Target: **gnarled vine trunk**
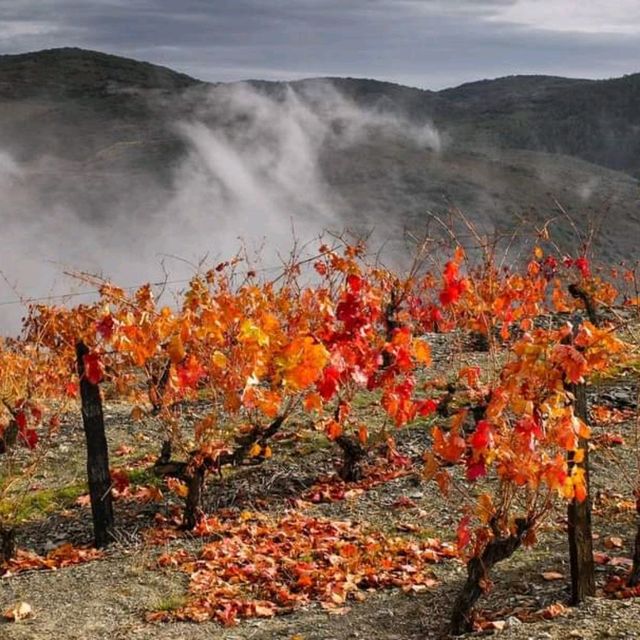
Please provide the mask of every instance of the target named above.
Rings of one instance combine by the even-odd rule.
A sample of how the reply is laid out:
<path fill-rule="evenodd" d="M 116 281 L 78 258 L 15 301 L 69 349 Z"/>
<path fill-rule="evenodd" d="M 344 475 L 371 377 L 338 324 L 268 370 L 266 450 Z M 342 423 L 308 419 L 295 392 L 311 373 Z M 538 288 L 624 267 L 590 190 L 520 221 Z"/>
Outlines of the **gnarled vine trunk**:
<path fill-rule="evenodd" d="M 202 517 L 203 513 L 202 504 L 206 475 L 210 471 L 219 471 L 223 466 L 240 464 L 248 455 L 254 444 L 258 443 L 264 446 L 267 441 L 276 434 L 284 423 L 286 416 L 282 415 L 275 418 L 266 429 L 257 424 L 247 433 L 237 437 L 235 441 L 235 448 L 231 451 L 221 454 L 214 458 L 204 458 L 199 464 L 194 465 L 193 456 L 191 462 L 185 465 L 186 473 L 185 478 L 188 490 L 185 503 L 185 508 L 183 520 L 183 529 L 193 529 Z M 191 455 L 195 456 L 196 452 Z"/>
<path fill-rule="evenodd" d="M 205 467 L 201 465 L 187 472 L 186 481 L 188 492 L 186 497 L 183 524 L 183 529 L 192 530 L 203 517 L 202 500 L 206 471 Z"/>
<path fill-rule="evenodd" d="M 631 572 L 627 582 L 629 587 L 635 587 L 640 585 L 640 489 L 636 493 L 637 528 L 633 556 L 633 563 Z"/>
<path fill-rule="evenodd" d="M 161 363 L 159 371 L 155 371 L 151 373 L 148 387 L 148 396 L 152 406 L 152 414 L 157 415 L 161 412 L 164 406 L 165 395 L 170 377 L 171 365 L 171 360 L 169 359 Z M 172 442 L 171 435 L 167 434 L 162 444 L 161 452 L 157 462 L 165 465 L 170 462 L 172 453 Z"/>
<path fill-rule="evenodd" d="M 467 564 L 467 579 L 462 589 L 458 595 L 453 606 L 450 622 L 450 632 L 454 635 L 459 635 L 472 631 L 472 614 L 474 605 L 484 592 L 483 584 L 486 580 L 492 568 L 498 563 L 510 557 L 522 544 L 524 538 L 531 528 L 531 524 L 524 518 L 516 519 L 516 531 L 508 536 L 502 536 L 498 535 L 488 543 L 480 557 L 471 558 Z"/>
<path fill-rule="evenodd" d="M 335 441 L 338 446 L 342 449 L 343 455 L 343 460 L 342 465 L 339 470 L 339 475 L 342 480 L 346 482 L 356 482 L 362 479 L 362 472 L 361 463 L 366 458 L 367 452 L 357 440 L 341 434 Z"/>
<path fill-rule="evenodd" d="M 7 562 L 15 556 L 16 549 L 15 540 L 15 529 L 13 528 L 0 525 L 0 564 Z"/>

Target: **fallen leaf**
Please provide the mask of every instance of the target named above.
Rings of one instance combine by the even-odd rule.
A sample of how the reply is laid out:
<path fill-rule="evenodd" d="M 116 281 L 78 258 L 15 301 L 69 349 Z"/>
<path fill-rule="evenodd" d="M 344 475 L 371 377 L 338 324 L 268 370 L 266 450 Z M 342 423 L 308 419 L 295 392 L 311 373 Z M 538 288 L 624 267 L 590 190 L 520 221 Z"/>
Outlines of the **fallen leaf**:
<path fill-rule="evenodd" d="M 633 563 L 632 559 L 627 557 L 615 557 L 611 559 L 609 564 L 612 566 L 617 567 L 617 566 L 630 568 Z"/>
<path fill-rule="evenodd" d="M 414 508 L 418 505 L 411 499 L 406 496 L 402 496 L 396 499 L 392 505 L 393 508 Z"/>
<path fill-rule="evenodd" d="M 118 456 L 122 456 L 127 455 L 133 452 L 134 451 L 133 447 L 131 447 L 125 444 L 121 444 L 114 450 L 114 455 Z"/>
<path fill-rule="evenodd" d="M 143 409 L 139 406 L 135 406 L 131 411 L 130 417 L 132 421 L 136 422 L 141 421 L 144 417 L 145 413 Z"/>
<path fill-rule="evenodd" d="M 603 541 L 605 548 L 609 549 L 618 548 L 623 548 L 623 541 L 621 537 L 615 536 L 608 536 Z"/>
<path fill-rule="evenodd" d="M 31 605 L 25 602 L 20 602 L 13 605 L 8 609 L 4 612 L 4 618 L 8 621 L 16 622 L 25 619 L 29 618 L 33 616 L 33 611 Z"/>
<path fill-rule="evenodd" d="M 90 494 L 85 494 L 78 496 L 75 501 L 75 504 L 79 506 L 85 507 L 90 505 L 91 503 Z"/>
<path fill-rule="evenodd" d="M 546 620 L 553 619 L 561 615 L 568 611 L 568 607 L 561 603 L 554 603 L 536 613 L 541 617 Z"/>
<path fill-rule="evenodd" d="M 542 576 L 545 581 L 550 581 L 561 580 L 565 577 L 562 573 L 554 571 L 548 571 L 542 573 Z"/>

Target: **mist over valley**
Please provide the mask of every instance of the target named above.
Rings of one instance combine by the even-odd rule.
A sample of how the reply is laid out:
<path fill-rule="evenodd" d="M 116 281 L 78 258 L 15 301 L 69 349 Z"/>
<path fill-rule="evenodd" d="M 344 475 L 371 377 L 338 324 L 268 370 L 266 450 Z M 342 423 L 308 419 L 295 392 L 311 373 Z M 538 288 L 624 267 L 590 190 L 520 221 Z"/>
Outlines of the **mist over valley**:
<path fill-rule="evenodd" d="M 202 261 L 210 265 L 235 253 L 243 245 L 260 254 L 263 267 L 278 266 L 278 252 L 288 252 L 293 235 L 305 242 L 327 230 L 370 236 L 372 247 L 384 246 L 389 260 L 401 259 L 410 251 L 411 240 L 434 228 L 434 216 L 460 224 L 452 211 L 458 209 L 487 237 L 511 238 L 524 223 L 540 226 L 553 217 L 554 238 L 568 253 L 582 250 L 570 219 L 585 237 L 593 227 L 593 253 L 612 262 L 636 257 L 640 224 L 638 204 L 640 169 L 640 74 L 600 82 L 543 76 L 516 76 L 477 82 L 435 92 L 367 79 L 322 78 L 291 82 L 205 83 L 162 67 L 81 49 L 57 49 L 28 54 L 0 56 L 0 218 L 3 224 L 0 303 L 0 324 L 13 331 L 25 309 L 12 301 L 86 290 L 88 285 L 64 275 L 65 269 L 103 275 L 124 286 L 188 278 Z"/>

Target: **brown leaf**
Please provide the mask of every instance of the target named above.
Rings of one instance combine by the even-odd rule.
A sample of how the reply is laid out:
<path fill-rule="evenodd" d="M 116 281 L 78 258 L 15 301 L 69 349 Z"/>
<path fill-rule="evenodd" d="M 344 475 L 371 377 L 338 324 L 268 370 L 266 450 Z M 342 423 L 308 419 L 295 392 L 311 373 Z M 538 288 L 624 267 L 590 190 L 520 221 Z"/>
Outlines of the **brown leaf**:
<path fill-rule="evenodd" d="M 632 559 L 627 557 L 613 557 L 610 562 L 610 566 L 618 566 L 631 568 L 632 564 Z"/>
<path fill-rule="evenodd" d="M 406 496 L 402 496 L 397 498 L 392 505 L 393 508 L 414 508 L 418 505 L 410 498 Z"/>
<path fill-rule="evenodd" d="M 131 447 L 123 443 L 118 446 L 114 451 L 114 455 L 119 456 L 124 456 L 129 454 L 133 452 L 134 451 L 133 447 Z"/>
<path fill-rule="evenodd" d="M 605 548 L 609 549 L 618 548 L 623 548 L 623 541 L 621 537 L 615 536 L 609 536 L 604 539 L 604 544 Z"/>
<path fill-rule="evenodd" d="M 565 577 L 562 573 L 554 571 L 547 571 L 542 573 L 542 576 L 545 581 L 550 581 L 561 580 Z"/>
<path fill-rule="evenodd" d="M 75 501 L 76 505 L 84 507 L 89 506 L 91 502 L 89 494 L 85 494 L 78 496 Z"/>

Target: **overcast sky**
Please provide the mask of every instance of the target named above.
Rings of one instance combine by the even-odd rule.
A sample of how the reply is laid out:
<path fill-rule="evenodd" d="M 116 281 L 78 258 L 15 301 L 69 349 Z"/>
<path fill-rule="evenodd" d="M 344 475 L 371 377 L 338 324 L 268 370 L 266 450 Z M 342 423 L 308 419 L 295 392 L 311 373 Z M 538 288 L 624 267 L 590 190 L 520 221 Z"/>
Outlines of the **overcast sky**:
<path fill-rule="evenodd" d="M 0 0 L 0 53 L 15 53 L 61 46 L 79 46 L 163 64 L 204 80 L 223 81 L 252 78 L 289 79 L 312 76 L 346 76 L 369 77 L 436 89 L 476 79 L 519 73 L 539 73 L 578 77 L 605 78 L 640 71 L 640 0 Z"/>

